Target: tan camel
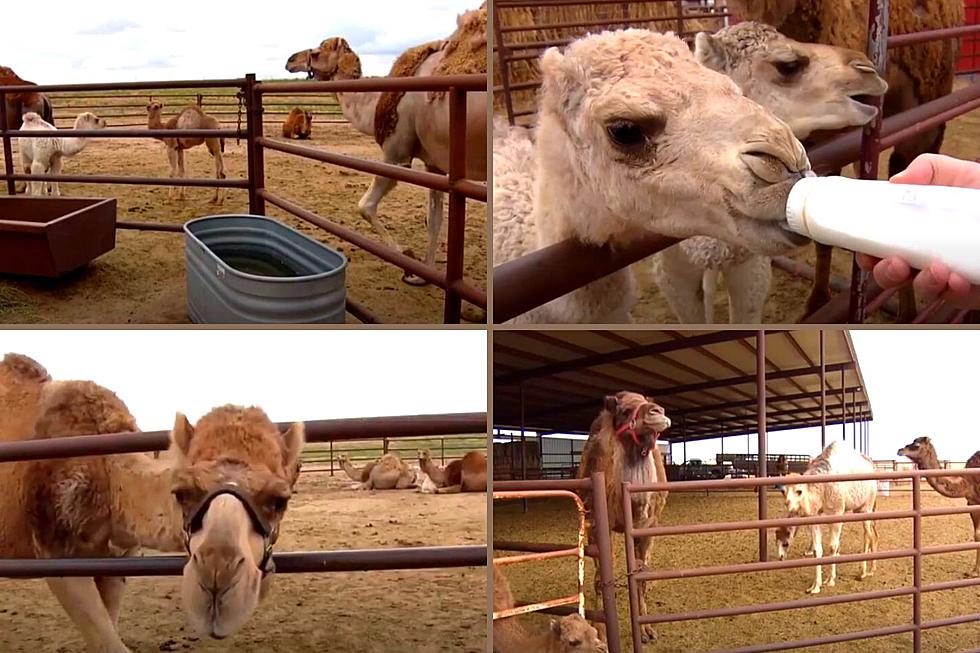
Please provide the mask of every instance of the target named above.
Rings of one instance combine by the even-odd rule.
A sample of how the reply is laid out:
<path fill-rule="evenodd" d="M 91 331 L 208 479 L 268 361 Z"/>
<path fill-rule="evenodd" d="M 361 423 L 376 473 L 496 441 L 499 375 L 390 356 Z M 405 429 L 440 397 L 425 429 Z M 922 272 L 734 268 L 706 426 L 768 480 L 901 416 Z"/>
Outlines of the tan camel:
<path fill-rule="evenodd" d="M 643 395 L 635 392 L 622 391 L 605 398 L 602 410 L 591 425 L 589 437 L 583 449 L 576 478 L 588 478 L 595 472 L 601 471 L 605 473 L 606 496 L 610 530 L 622 533 L 625 527 L 622 497 L 622 483 L 643 484 L 667 481 L 661 453 L 656 446 L 660 434 L 671 426 L 671 420 L 665 415 L 662 407 Z M 667 491 L 632 494 L 632 513 L 633 527 L 638 529 L 656 526 L 667 501 Z M 648 537 L 634 539 L 636 560 L 641 569 L 645 570 L 649 561 L 652 539 Z M 651 624 L 642 626 L 643 642 L 656 640 L 656 633 Z M 647 614 L 645 594 L 646 583 L 641 581 L 639 585 L 640 613 Z M 601 585 L 598 569 L 595 570 L 595 609 L 601 601 Z M 582 495 L 588 512 L 592 512 L 592 495 L 586 492 Z M 595 523 L 589 523 L 589 542 L 596 542 Z"/>
<path fill-rule="evenodd" d="M 348 453 L 340 453 L 338 456 L 338 461 L 345 472 L 351 480 L 361 483 L 367 481 L 371 471 L 377 463 L 377 459 L 373 461 L 369 461 L 365 466 L 358 468 L 353 465 Z"/>
<path fill-rule="evenodd" d="M 386 453 L 371 468 L 365 481 L 361 484 L 360 489 L 371 490 L 407 489 L 417 487 L 417 472 L 393 453 Z"/>
<path fill-rule="evenodd" d="M 803 474 L 787 474 L 787 483 L 781 488 L 789 515 L 795 517 L 806 517 L 820 515 L 842 515 L 847 512 L 858 513 L 871 513 L 875 511 L 877 494 L 877 482 L 873 480 L 818 483 L 806 483 L 806 478 L 815 475 L 875 473 L 874 463 L 871 459 L 842 443 L 832 442 L 823 452 L 812 460 Z M 864 529 L 864 554 L 877 551 L 878 539 L 876 521 L 869 519 L 862 522 Z M 838 556 L 840 552 L 840 540 L 843 522 L 831 523 L 830 556 Z M 810 525 L 814 555 L 818 558 L 823 556 L 821 524 Z M 788 529 L 783 539 L 778 539 L 780 559 L 785 559 L 795 529 Z M 815 580 L 806 593 L 818 594 L 823 586 L 821 565 L 815 565 Z M 863 579 L 873 574 L 876 568 L 876 561 L 872 560 L 869 572 L 867 561 L 862 561 L 862 571 L 859 578 Z M 831 567 L 830 577 L 825 584 L 832 587 L 836 581 L 836 562 Z"/>
<path fill-rule="evenodd" d="M 429 450 L 422 450 L 418 452 L 419 467 L 431 480 L 436 487 L 435 493 L 485 492 L 487 488 L 487 459 L 485 454 L 474 451 L 468 452 L 462 459 L 452 461 L 444 467 L 438 466 L 432 459 Z"/>
<path fill-rule="evenodd" d="M 802 140 L 817 130 L 833 130 L 864 125 L 876 116 L 876 110 L 859 99 L 882 95 L 888 87 L 864 54 L 853 50 L 818 44 L 799 43 L 782 35 L 772 27 L 749 20 L 711 34 L 700 32 L 695 39 L 695 56 L 703 65 L 726 75 L 736 82 L 743 93 L 789 125 L 796 137 Z M 718 274 L 725 276 L 729 303 L 729 322 L 736 324 L 761 324 L 772 275 L 771 259 L 709 237 L 702 236 L 682 241 L 652 258 L 654 279 L 680 324 L 712 324 Z"/>
<path fill-rule="evenodd" d="M 298 107 L 294 107 L 285 120 L 282 127 L 282 134 L 283 138 L 310 139 L 312 131 L 312 124 L 313 114 Z"/>
<path fill-rule="evenodd" d="M 444 174 L 449 170 L 449 100 L 445 94 L 428 94 L 424 92 L 390 93 L 337 93 L 342 112 L 356 129 L 376 138 L 382 149 L 385 162 L 410 168 L 414 158 L 421 160 L 429 171 Z M 402 76 L 417 77 L 465 72 L 486 73 L 486 36 L 487 12 L 485 3 L 480 9 L 466 12 L 457 18 L 457 31 L 447 39 L 418 46 L 400 56 L 389 73 L 390 77 Z M 286 69 L 290 72 L 306 72 L 321 81 L 361 79 L 361 61 L 344 38 L 335 37 L 324 40 L 319 47 L 296 52 L 288 58 Z M 467 98 L 466 152 L 466 177 L 475 180 L 487 180 L 487 103 L 486 93 L 468 93 Z M 378 205 L 397 184 L 396 180 L 376 175 L 371 187 L 358 203 L 358 211 L 391 247 L 412 255 L 410 250 L 400 246 L 377 217 Z M 434 267 L 443 217 L 443 193 L 429 190 L 427 216 L 428 244 L 424 263 Z M 413 285 L 425 285 L 425 281 L 410 274 L 404 280 Z"/>
<path fill-rule="evenodd" d="M 146 454 L 126 454 L 34 461 L 0 466 L 0 557 L 114 557 L 135 555 L 143 547 L 164 551 L 186 551 L 191 555 L 183 570 L 182 605 L 189 622 L 201 635 L 222 638 L 234 633 L 248 620 L 272 583 L 271 552 L 296 474 L 298 455 L 303 443 L 303 425 L 297 422 L 282 436 L 260 409 L 226 406 L 213 410 L 193 427 L 178 412 L 168 455 L 157 460 Z M 0 365 L 0 405 L 4 409 L 0 441 L 137 431 L 137 424 L 121 400 L 108 390 L 88 381 L 52 381 L 41 366 L 27 358 L 9 354 Z M 90 652 L 129 653 L 116 629 L 125 581 L 123 577 L 47 578 L 49 587 L 79 629 Z"/>
<path fill-rule="evenodd" d="M 732 80 L 699 64 L 685 43 L 672 35 L 634 29 L 605 32 L 575 41 L 563 53 L 552 47 L 541 57 L 542 83 L 533 154 L 527 130 L 494 126 L 493 227 L 494 262 L 495 266 L 571 237 L 589 244 L 620 247 L 652 231 L 676 238 L 709 235 L 762 254 L 774 255 L 809 242 L 786 229 L 785 204 L 791 186 L 810 170 L 803 148 L 786 124 L 743 95 Z M 624 268 L 514 319 L 520 322 L 628 323 L 636 295 L 631 271 Z"/>
<path fill-rule="evenodd" d="M 771 25 L 787 36 L 802 42 L 821 43 L 854 49 L 863 52 L 867 51 L 867 32 L 869 0 L 842 2 L 838 0 L 732 0 L 727 6 L 743 20 L 754 20 Z M 889 50 L 886 79 L 890 88 L 884 100 L 884 113 L 886 117 L 948 94 L 952 89 L 959 41 L 954 39 L 933 41 Z M 958 26 L 964 24 L 964 4 L 962 0 L 892 0 L 889 5 L 889 33 L 898 34 Z M 923 152 L 938 152 L 943 141 L 944 125 L 921 133 L 895 147 L 889 159 L 888 174 L 892 175 L 905 169 L 914 158 Z M 816 243 L 815 281 L 805 310 L 808 315 L 830 300 L 831 247 Z M 910 284 L 900 292 L 900 320 L 908 322 L 916 314 L 914 293 Z"/>
<path fill-rule="evenodd" d="M 980 505 L 980 476 L 927 477 L 927 480 L 931 487 L 944 496 L 951 498 L 966 498 L 968 506 Z M 913 461 L 918 469 L 940 469 L 938 458 L 934 447 L 929 437 L 920 437 L 898 451 L 898 455 L 906 457 Z M 975 512 L 970 514 L 974 528 L 974 540 L 980 544 L 980 513 Z M 976 451 L 966 462 L 965 468 L 980 468 L 980 451 Z M 980 577 L 980 548 L 976 553 L 976 564 L 968 576 Z"/>
<path fill-rule="evenodd" d="M 171 169 L 170 174 L 171 178 L 185 178 L 184 151 L 204 143 L 215 162 L 215 179 L 226 179 L 223 162 L 224 138 L 157 138 L 165 144 Z M 161 113 L 164 105 L 159 102 L 151 102 L 147 105 L 148 121 L 148 129 L 177 129 L 181 130 L 200 129 L 220 129 L 221 125 L 217 119 L 207 114 L 198 105 L 187 105 L 177 115 L 170 118 L 164 123 Z M 216 188 L 212 203 L 221 203 L 223 199 L 223 188 Z M 171 188 L 170 197 L 173 197 L 175 189 L 178 199 L 184 199 L 184 186 Z"/>
<path fill-rule="evenodd" d="M 577 613 L 557 619 L 551 619 L 548 630 L 538 634 L 528 632 L 521 623 L 518 616 L 497 619 L 493 621 L 493 653 L 606 653 L 608 649 L 599 637 L 596 629 Z M 504 574 L 494 565 L 493 572 L 493 610 L 497 612 L 513 608 L 516 604 L 508 582 Z"/>

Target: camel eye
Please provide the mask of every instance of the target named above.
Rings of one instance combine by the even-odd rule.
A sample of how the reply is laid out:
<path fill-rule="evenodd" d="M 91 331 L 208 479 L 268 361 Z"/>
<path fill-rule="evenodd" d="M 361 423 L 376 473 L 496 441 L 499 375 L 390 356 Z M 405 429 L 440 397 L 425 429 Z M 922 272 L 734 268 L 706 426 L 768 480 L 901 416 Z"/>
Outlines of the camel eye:
<path fill-rule="evenodd" d="M 797 496 L 802 496 L 802 490 L 797 489 L 796 492 Z"/>
<path fill-rule="evenodd" d="M 272 512 L 277 513 L 281 513 L 285 511 L 288 505 L 289 497 L 273 497 L 269 502 L 269 508 Z"/>
<path fill-rule="evenodd" d="M 191 491 L 187 489 L 183 488 L 178 488 L 171 491 L 177 502 L 181 505 L 186 505 L 191 499 Z"/>
<path fill-rule="evenodd" d="M 573 640 L 568 642 L 568 645 L 572 647 L 577 647 L 581 645 L 581 640 Z"/>
<path fill-rule="evenodd" d="M 636 122 L 628 120 L 618 120 L 609 124 L 606 128 L 609 139 L 618 148 L 631 151 L 639 150 L 646 146 L 648 139 L 647 134 L 642 125 Z"/>
<path fill-rule="evenodd" d="M 800 58 L 792 61 L 786 61 L 776 62 L 773 64 L 777 71 L 784 77 L 791 77 L 797 74 L 805 68 L 808 63 Z"/>

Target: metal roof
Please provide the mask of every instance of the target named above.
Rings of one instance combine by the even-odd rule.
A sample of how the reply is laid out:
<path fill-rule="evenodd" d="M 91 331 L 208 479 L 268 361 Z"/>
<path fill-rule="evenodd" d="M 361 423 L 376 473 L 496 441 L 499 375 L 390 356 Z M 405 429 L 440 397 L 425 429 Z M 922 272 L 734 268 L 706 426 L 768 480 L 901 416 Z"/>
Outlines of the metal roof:
<path fill-rule="evenodd" d="M 756 355 L 756 331 L 588 330 L 496 330 L 493 335 L 493 423 L 500 428 L 521 428 L 521 388 L 525 401 L 523 425 L 528 431 L 586 433 L 605 396 L 621 390 L 641 391 L 663 405 L 674 426 L 661 437 L 674 442 L 700 440 L 757 432 Z M 820 426 L 820 330 L 766 330 L 765 335 L 767 431 L 773 431 Z M 848 331 L 824 330 L 824 348 L 827 425 L 843 423 L 842 406 L 846 406 L 846 421 L 870 421 L 874 417 Z"/>

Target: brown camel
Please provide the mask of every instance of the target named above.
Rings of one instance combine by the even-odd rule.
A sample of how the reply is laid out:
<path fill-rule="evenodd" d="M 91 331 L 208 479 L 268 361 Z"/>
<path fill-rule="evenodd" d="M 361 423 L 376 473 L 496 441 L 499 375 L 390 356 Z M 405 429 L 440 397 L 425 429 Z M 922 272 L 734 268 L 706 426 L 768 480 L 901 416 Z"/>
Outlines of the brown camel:
<path fill-rule="evenodd" d="M 53 108 L 49 98 L 44 93 L 28 93 L 5 94 L 4 99 L 6 107 L 7 122 L 5 126 L 5 130 L 16 130 L 21 128 L 24 114 L 31 112 L 37 113 L 44 120 L 50 124 L 54 124 Z M 37 85 L 33 82 L 20 78 L 10 67 L 0 66 L 0 85 Z M 16 193 L 22 193 L 26 187 L 26 183 L 17 183 Z M 30 163 L 25 163 L 25 174 L 31 174 Z"/>
<path fill-rule="evenodd" d="M 429 171 L 444 174 L 449 170 L 449 101 L 447 95 L 422 92 L 394 93 L 336 93 L 342 110 L 354 128 L 376 138 L 382 149 L 385 162 L 409 168 L 415 158 L 421 160 Z M 486 3 L 479 9 L 458 16 L 456 32 L 444 41 L 436 41 L 412 48 L 397 59 L 388 76 L 416 77 L 474 72 L 486 74 L 486 40 L 487 10 Z M 322 81 L 358 79 L 362 77 L 360 60 L 344 38 L 335 37 L 324 40 L 318 47 L 297 52 L 289 57 L 285 68 L 290 72 L 305 72 Z M 487 118 L 486 93 L 467 93 L 466 156 L 466 177 L 475 180 L 487 180 Z M 397 180 L 376 175 L 371 187 L 357 204 L 359 212 L 390 246 L 411 255 L 411 251 L 397 243 L 377 216 L 379 204 L 396 185 Z M 427 216 L 428 244 L 425 263 L 434 267 L 441 232 L 443 193 L 430 190 Z M 403 279 L 413 285 L 424 285 L 426 281 L 412 275 Z"/>
<path fill-rule="evenodd" d="M 312 131 L 312 122 L 313 114 L 298 107 L 294 107 L 290 112 L 283 124 L 282 131 L 283 138 L 310 139 Z"/>
<path fill-rule="evenodd" d="M 485 492 L 487 488 L 487 459 L 485 454 L 473 451 L 467 453 L 462 459 L 452 461 L 444 467 L 436 465 L 428 450 L 420 450 L 418 456 L 420 469 L 428 476 L 436 487 L 435 493 Z"/>
<path fill-rule="evenodd" d="M 493 653 L 606 653 L 607 647 L 600 639 L 595 628 L 577 613 L 557 619 L 551 619 L 548 631 L 538 634 L 529 633 L 522 625 L 516 616 L 493 620 Z M 515 607 L 515 601 L 505 575 L 494 565 L 493 572 L 493 611 L 498 612 Z"/>
<path fill-rule="evenodd" d="M 222 153 L 224 152 L 224 138 L 156 138 L 165 144 L 171 170 L 170 177 L 185 178 L 184 151 L 204 143 L 215 162 L 215 179 L 225 179 Z M 177 129 L 181 130 L 200 129 L 220 129 L 220 122 L 215 118 L 207 114 L 198 105 L 188 105 L 164 123 L 161 113 L 164 105 L 159 102 L 151 102 L 147 104 L 148 121 L 148 129 Z M 184 199 L 184 186 L 172 187 L 169 195 L 173 197 L 175 189 L 178 199 Z M 212 203 L 221 203 L 223 199 L 223 188 L 216 188 Z"/>
<path fill-rule="evenodd" d="M 798 41 L 821 43 L 866 52 L 869 0 L 842 2 L 838 0 L 731 0 L 728 7 L 743 20 L 754 20 L 772 25 L 785 35 Z M 907 47 L 889 49 L 886 78 L 889 88 L 884 100 L 883 111 L 886 117 L 915 107 L 950 93 L 953 84 L 957 52 L 957 40 L 936 40 Z M 964 23 L 964 4 L 962 0 L 936 0 L 930 3 L 919 0 L 891 0 L 889 16 L 889 33 L 898 34 L 958 26 Z M 945 126 L 923 132 L 896 146 L 889 159 L 888 172 L 890 176 L 904 170 L 915 157 L 924 152 L 938 152 L 942 144 Z M 815 280 L 806 307 L 805 317 L 830 300 L 831 246 L 816 244 Z M 900 293 L 900 321 L 909 322 L 915 316 L 915 299 L 912 287 L 908 284 Z"/>
<path fill-rule="evenodd" d="M 360 468 L 355 467 L 347 453 L 340 453 L 338 456 L 338 461 L 345 472 L 351 480 L 362 483 L 367 481 L 374 466 L 377 464 L 378 460 L 370 461 L 364 466 Z"/>
<path fill-rule="evenodd" d="M 610 530 L 622 533 L 625 527 L 622 498 L 622 483 L 644 484 L 667 481 L 661 454 L 655 445 L 660 434 L 671 426 L 671 420 L 666 416 L 662 407 L 643 395 L 635 392 L 622 391 L 606 397 L 601 411 L 592 424 L 589 437 L 584 447 L 576 478 L 588 478 L 595 472 L 604 471 Z M 632 494 L 632 526 L 637 529 L 652 527 L 658 524 L 667 499 L 667 491 Z M 641 569 L 646 569 L 652 542 L 650 537 L 634 539 L 636 559 Z M 639 585 L 639 606 L 641 614 L 647 614 L 645 595 L 646 583 L 641 581 Z M 656 634 L 651 624 L 642 626 L 642 637 L 644 642 L 655 640 Z M 596 568 L 595 579 L 595 608 L 601 600 L 601 582 Z M 582 497 L 588 512 L 592 511 L 592 493 L 585 492 Z M 593 521 L 589 525 L 589 542 L 596 542 L 595 525 Z"/>
<path fill-rule="evenodd" d="M 157 461 L 145 453 L 46 460 L 0 465 L 0 557 L 116 557 L 133 555 L 142 547 L 165 551 L 185 550 L 191 555 L 183 568 L 182 605 L 189 622 L 203 636 L 223 638 L 237 631 L 249 618 L 272 583 L 271 553 L 296 475 L 298 458 L 303 442 L 303 424 L 297 423 L 282 435 L 260 409 L 223 406 L 203 417 L 194 427 L 178 412 L 168 455 Z M 137 431 L 137 423 L 122 401 L 110 391 L 89 381 L 52 381 L 42 367 L 24 356 L 8 355 L 0 365 L 0 404 L 5 418 L 0 422 L 0 441 Z M 129 653 L 116 628 L 125 582 L 123 577 L 47 578 L 49 587 L 80 630 L 90 652 Z"/>
<path fill-rule="evenodd" d="M 928 483 L 938 492 L 944 496 L 951 498 L 966 498 L 968 506 L 980 505 L 980 476 L 952 476 L 948 477 L 927 477 Z M 906 457 L 913 461 L 918 469 L 940 469 L 937 454 L 929 437 L 921 437 L 897 451 L 898 455 Z M 975 512 L 970 514 L 974 527 L 974 540 L 980 544 L 980 513 Z M 976 451 L 966 462 L 966 468 L 980 468 L 980 451 Z M 976 562 L 974 568 L 967 576 L 980 577 L 980 548 L 976 553 Z"/>

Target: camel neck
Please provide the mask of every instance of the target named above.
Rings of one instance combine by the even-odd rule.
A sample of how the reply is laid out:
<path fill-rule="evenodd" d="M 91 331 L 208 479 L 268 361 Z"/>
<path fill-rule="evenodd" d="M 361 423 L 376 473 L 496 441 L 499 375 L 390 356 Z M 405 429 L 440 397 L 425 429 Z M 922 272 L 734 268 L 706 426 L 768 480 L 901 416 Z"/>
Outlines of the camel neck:
<path fill-rule="evenodd" d="M 342 93 L 338 92 L 336 95 L 342 111 L 345 117 L 355 129 L 374 138 L 375 108 L 381 93 L 374 92 Z M 356 80 L 360 76 L 348 78 Z"/>
<path fill-rule="evenodd" d="M 947 477 L 937 476 L 939 477 L 927 477 L 926 480 L 932 488 L 944 496 L 951 498 L 962 498 L 967 497 L 970 493 L 970 487 L 968 481 L 962 477 L 955 477 L 951 476 Z M 931 470 L 940 469 L 938 460 L 934 455 L 930 459 L 921 461 L 916 463 L 917 468 L 925 470 Z"/>
<path fill-rule="evenodd" d="M 113 511 L 117 521 L 121 526 L 121 532 L 112 534 L 114 542 L 126 548 L 138 546 L 164 551 L 179 551 L 183 549 L 182 536 L 183 522 L 181 512 L 172 494 L 172 464 L 166 460 L 154 460 L 148 454 L 122 454 L 112 458 L 110 480 Z"/>

